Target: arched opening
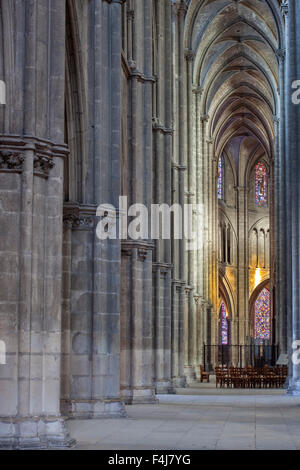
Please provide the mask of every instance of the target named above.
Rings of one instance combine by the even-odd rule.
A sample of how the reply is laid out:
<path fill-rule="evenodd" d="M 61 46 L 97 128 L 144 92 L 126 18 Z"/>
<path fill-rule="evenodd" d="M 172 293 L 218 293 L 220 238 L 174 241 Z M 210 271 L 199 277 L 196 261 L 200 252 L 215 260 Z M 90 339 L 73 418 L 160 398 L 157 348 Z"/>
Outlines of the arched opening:
<path fill-rule="evenodd" d="M 273 2 L 262 2 L 258 0 L 227 3 L 206 0 L 202 2 L 190 1 L 185 21 L 185 49 L 187 77 L 188 115 L 187 125 L 188 137 L 188 146 L 191 156 L 188 167 L 189 192 L 205 205 L 201 223 L 205 228 L 205 243 L 200 261 L 204 263 L 204 282 L 201 282 L 202 272 L 199 265 L 198 293 L 212 305 L 211 340 L 220 344 L 220 294 L 220 281 L 225 279 L 233 300 L 235 315 L 231 342 L 241 354 L 242 362 L 253 340 L 253 325 L 249 301 L 258 285 L 266 279 L 270 279 L 270 285 L 274 285 L 274 272 L 269 264 L 274 254 L 274 238 L 275 218 L 273 197 L 276 120 L 280 113 L 279 64 L 277 51 L 281 48 L 282 34 L 280 22 Z M 196 262 L 191 254 L 190 270 L 194 268 Z M 194 177 L 194 167 L 198 176 Z"/>

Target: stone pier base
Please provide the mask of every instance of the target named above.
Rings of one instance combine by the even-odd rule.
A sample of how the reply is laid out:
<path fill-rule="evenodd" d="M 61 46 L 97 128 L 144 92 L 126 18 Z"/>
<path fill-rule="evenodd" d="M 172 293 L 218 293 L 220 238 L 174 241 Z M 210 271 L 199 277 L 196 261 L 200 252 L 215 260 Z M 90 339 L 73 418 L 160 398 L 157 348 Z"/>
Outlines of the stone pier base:
<path fill-rule="evenodd" d="M 122 397 L 125 403 L 125 404 L 129 405 L 134 404 L 156 404 L 159 402 L 155 394 L 155 388 L 153 387 L 144 388 L 140 388 L 130 389 L 126 389 L 122 390 Z"/>
<path fill-rule="evenodd" d="M 109 418 L 121 418 L 127 416 L 124 403 L 119 400 L 106 400 L 102 401 L 98 400 L 65 400 L 61 402 L 61 408 L 64 415 L 71 419 L 86 419 Z"/>
<path fill-rule="evenodd" d="M 175 388 L 183 388 L 187 387 L 187 380 L 185 376 L 181 376 L 183 377 L 176 377 L 172 379 L 173 384 Z"/>
<path fill-rule="evenodd" d="M 288 385 L 286 389 L 286 394 L 289 396 L 300 396 L 300 378 L 294 379 L 295 378 L 290 378 Z"/>
<path fill-rule="evenodd" d="M 168 380 L 161 380 L 155 382 L 155 389 L 157 394 L 175 394 L 176 392 L 174 386 L 175 385 Z"/>
<path fill-rule="evenodd" d="M 186 366 L 184 370 L 186 378 L 186 383 L 189 384 L 194 383 L 196 379 L 196 375 L 195 368 L 194 366 L 188 366 L 187 368 Z"/>
<path fill-rule="evenodd" d="M 0 449 L 43 449 L 68 448 L 72 447 L 76 444 L 75 440 L 70 438 L 68 431 L 66 430 L 64 418 L 53 417 L 21 418 L 0 418 Z"/>

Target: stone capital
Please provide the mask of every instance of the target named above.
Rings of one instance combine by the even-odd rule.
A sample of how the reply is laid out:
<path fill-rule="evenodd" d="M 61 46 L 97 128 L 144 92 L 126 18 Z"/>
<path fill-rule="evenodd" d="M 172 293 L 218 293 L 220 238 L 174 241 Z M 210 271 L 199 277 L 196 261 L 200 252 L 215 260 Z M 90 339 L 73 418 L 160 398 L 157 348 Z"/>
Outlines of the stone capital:
<path fill-rule="evenodd" d="M 96 216 L 96 206 L 79 205 L 79 204 L 66 203 L 64 206 L 63 217 L 64 226 L 69 229 L 76 230 L 93 230 L 95 226 Z"/>
<path fill-rule="evenodd" d="M 121 5 L 127 1 L 125 0 L 102 0 L 110 4 L 115 4 L 113 3 L 121 4 Z"/>
<path fill-rule="evenodd" d="M 162 125 L 158 118 L 153 118 L 153 129 L 154 131 L 159 132 L 166 135 L 173 135 L 174 131 L 174 129 L 172 128 L 164 127 L 166 126 Z"/>
<path fill-rule="evenodd" d="M 178 164 L 180 163 L 172 162 L 172 169 L 179 171 L 185 171 L 187 170 L 187 166 L 183 165 Z"/>
<path fill-rule="evenodd" d="M 22 168 L 24 160 L 24 155 L 18 151 L 16 151 L 0 149 L 0 171 L 9 171 L 18 172 L 22 170 Z"/>
<path fill-rule="evenodd" d="M 202 115 L 200 117 L 200 121 L 202 122 L 206 122 L 204 123 L 208 122 L 209 118 L 209 115 L 207 114 Z"/>
<path fill-rule="evenodd" d="M 173 264 L 167 263 L 158 262 L 152 264 L 153 272 L 160 273 L 160 277 L 163 278 L 165 278 L 169 272 L 173 269 Z"/>
<path fill-rule="evenodd" d="M 175 3 L 173 3 L 173 5 L 174 13 L 177 15 L 185 15 L 188 9 L 188 5 L 187 5 L 185 0 L 180 0 Z"/>
<path fill-rule="evenodd" d="M 26 157 L 27 152 L 31 151 L 33 155 L 33 171 L 34 175 L 47 179 L 50 175 L 50 171 L 55 165 L 55 158 L 66 158 L 69 154 L 68 147 L 64 144 L 56 144 L 50 141 L 31 136 L 21 136 L 15 135 L 11 136 L 7 135 L 0 135 L 0 171 L 18 172 L 22 172 L 23 168 L 23 164 Z"/>
<path fill-rule="evenodd" d="M 282 48 L 278 49 L 277 48 L 276 54 L 277 58 L 282 62 L 284 62 L 286 57 L 286 49 Z"/>
<path fill-rule="evenodd" d="M 196 94 L 200 95 L 200 96 L 202 95 L 204 90 L 201 86 L 193 85 L 192 90 L 193 93 Z"/>
<path fill-rule="evenodd" d="M 195 55 L 193 51 L 189 49 L 186 49 L 184 53 L 185 58 L 188 62 L 192 62 L 194 59 Z"/>
<path fill-rule="evenodd" d="M 284 0 L 281 2 L 280 9 L 283 17 L 286 17 L 288 15 L 289 9 L 288 0 Z"/>
<path fill-rule="evenodd" d="M 155 247 L 154 243 L 152 241 L 142 240 L 127 240 L 122 242 L 121 248 L 122 254 L 128 257 L 131 257 L 135 249 L 137 253 L 137 259 L 142 262 L 143 262 L 147 259 L 149 252 L 153 251 Z"/>

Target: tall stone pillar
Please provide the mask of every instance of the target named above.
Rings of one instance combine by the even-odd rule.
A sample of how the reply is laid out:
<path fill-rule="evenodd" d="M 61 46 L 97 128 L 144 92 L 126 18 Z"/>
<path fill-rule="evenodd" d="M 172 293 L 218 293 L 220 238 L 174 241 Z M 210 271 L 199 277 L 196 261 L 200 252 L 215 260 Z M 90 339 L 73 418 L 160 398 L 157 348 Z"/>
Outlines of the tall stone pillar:
<path fill-rule="evenodd" d="M 88 104 L 84 103 L 87 109 L 89 134 L 81 136 L 81 139 L 89 137 L 80 144 L 88 150 L 85 156 L 79 155 L 82 171 L 81 180 L 77 183 L 81 188 L 75 202 L 69 201 L 64 207 L 65 234 L 64 267 L 64 310 L 63 314 L 64 340 L 63 345 L 64 351 L 62 393 L 62 408 L 65 414 L 72 418 L 98 418 L 110 416 L 119 417 L 125 415 L 124 404 L 120 396 L 120 339 L 121 241 L 110 238 L 103 240 L 97 236 L 96 228 L 102 214 L 97 214 L 97 206 L 102 205 L 111 205 L 116 208 L 116 214 L 118 218 L 119 197 L 121 193 L 121 164 L 122 150 L 121 127 L 121 55 L 122 51 L 121 30 L 121 1 L 101 1 L 91 1 L 88 6 L 89 34 L 87 41 L 88 58 Z"/>
<path fill-rule="evenodd" d="M 238 330 L 235 343 L 240 345 L 244 344 L 247 333 L 249 319 L 247 315 L 248 308 L 247 295 L 248 292 L 247 279 L 244 266 L 245 260 L 246 241 L 248 237 L 245 226 L 245 218 L 247 203 L 245 200 L 245 187 L 240 185 L 236 187 L 237 193 L 237 205 L 238 209 L 237 220 L 237 224 L 238 240 L 244 240 L 244 244 L 242 241 L 238 247 L 238 257 L 237 280 L 238 278 L 237 287 L 238 306 L 237 311 Z M 239 174 L 243 174 L 242 169 L 241 169 Z"/>
<path fill-rule="evenodd" d="M 154 375 L 153 346 L 152 277 L 152 254 L 154 246 L 149 233 L 147 238 L 130 239 L 122 243 L 123 256 L 122 261 L 122 307 L 121 330 L 121 391 L 124 401 L 129 404 L 136 403 L 152 403 L 156 402 L 153 379 Z M 128 196 L 128 205 L 141 204 L 147 207 L 150 213 L 153 191 L 152 173 L 153 169 L 152 140 L 152 91 L 154 79 L 152 75 L 152 2 L 145 0 L 134 0 L 131 4 L 132 9 L 131 40 L 132 59 L 129 64 L 130 96 L 132 113 L 130 123 L 129 150 L 131 157 L 129 176 L 132 182 Z"/>
<path fill-rule="evenodd" d="M 274 117 L 275 127 L 277 131 L 275 164 L 274 167 L 274 183 L 275 219 L 276 225 L 275 229 L 276 259 L 275 273 L 276 277 L 276 291 L 274 311 L 276 324 L 276 338 L 281 353 L 288 353 L 287 336 L 287 291 L 288 289 L 285 268 L 286 251 L 288 248 L 288 226 L 284 223 L 286 207 L 286 172 L 287 170 L 285 162 L 286 154 L 285 150 L 286 142 L 286 114 L 285 97 L 287 89 L 286 84 L 287 77 L 286 72 L 287 58 L 286 49 L 280 49 L 277 53 L 279 63 L 280 81 L 280 116 L 279 120 Z M 288 19 L 288 5 L 282 4 L 282 13 L 285 19 L 286 27 Z"/>
<path fill-rule="evenodd" d="M 174 112 L 175 130 L 173 144 L 173 174 L 172 203 L 179 204 L 183 209 L 185 202 L 187 159 L 187 149 L 186 90 L 186 75 L 184 51 L 184 24 L 187 7 L 185 1 L 180 1 L 173 6 L 174 42 L 180 46 L 174 49 L 174 68 L 173 73 L 176 78 L 174 82 Z M 185 386 L 186 382 L 184 365 L 185 355 L 184 350 L 188 336 L 186 331 L 187 325 L 186 295 L 185 290 L 187 274 L 185 240 L 172 240 L 172 263 L 174 264 L 172 284 L 172 379 L 175 386 Z"/>
<path fill-rule="evenodd" d="M 172 206 L 171 181 L 173 123 L 172 90 L 172 35 L 171 28 L 172 12 L 170 0 L 163 1 L 155 0 L 154 5 L 155 36 L 153 40 L 155 45 L 153 72 L 156 79 L 153 89 L 153 141 L 154 145 L 153 152 L 153 204 L 165 204 Z M 155 250 L 153 256 L 153 307 L 155 328 L 154 333 L 154 372 L 155 384 L 157 393 L 173 393 L 173 385 L 171 381 L 171 272 L 172 268 L 171 259 L 171 241 L 159 239 L 155 243 Z"/>
<path fill-rule="evenodd" d="M 300 248 L 300 238 L 299 234 L 300 224 L 300 214 L 299 210 L 300 200 L 299 177 L 300 179 L 300 165 L 299 161 L 300 151 L 300 106 L 292 95 L 294 92 L 293 83 L 300 79 L 300 18 L 299 16 L 300 0 L 290 0 L 288 4 L 289 9 L 288 13 L 287 40 L 286 98 L 286 163 L 286 208 L 282 222 L 288 229 L 288 245 L 286 249 L 285 267 L 286 273 L 286 281 L 288 288 L 287 294 L 288 298 L 287 302 L 288 334 L 288 351 L 292 359 L 292 342 L 300 340 L 300 270 L 299 266 Z M 287 393 L 291 395 L 300 395 L 300 365 L 296 361 L 290 362 L 290 374 L 291 376 Z"/>
<path fill-rule="evenodd" d="M 68 150 L 64 144 L 65 2 L 58 0 L 43 2 L 34 0 L 29 2 L 1 2 L 1 13 L 4 29 L 1 41 L 6 64 L 4 80 L 7 84 L 6 106 L 1 117 L 0 154 L 1 220 L 2 234 L 0 242 L 1 272 L 1 306 L 0 337 L 6 344 L 7 356 L 5 365 L 0 365 L 1 383 L 0 418 L 0 446 L 14 448 L 41 448 L 66 446 L 72 443 L 67 434 L 60 411 L 61 305 L 63 173 L 64 159 L 68 158 Z M 11 61 L 10 54 L 13 47 L 15 62 Z"/>

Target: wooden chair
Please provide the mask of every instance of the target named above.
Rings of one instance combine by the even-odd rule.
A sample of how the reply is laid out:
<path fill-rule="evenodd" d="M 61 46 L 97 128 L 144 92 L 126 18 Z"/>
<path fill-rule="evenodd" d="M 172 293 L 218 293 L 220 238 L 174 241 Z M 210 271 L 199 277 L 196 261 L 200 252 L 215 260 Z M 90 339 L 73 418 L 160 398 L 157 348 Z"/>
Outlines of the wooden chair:
<path fill-rule="evenodd" d="M 210 381 L 210 376 L 209 372 L 205 372 L 202 365 L 200 365 L 200 381 L 202 384 L 203 380 L 207 380 L 208 384 Z"/>

